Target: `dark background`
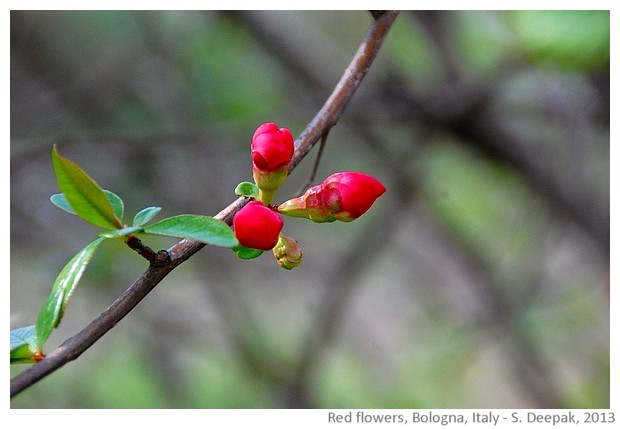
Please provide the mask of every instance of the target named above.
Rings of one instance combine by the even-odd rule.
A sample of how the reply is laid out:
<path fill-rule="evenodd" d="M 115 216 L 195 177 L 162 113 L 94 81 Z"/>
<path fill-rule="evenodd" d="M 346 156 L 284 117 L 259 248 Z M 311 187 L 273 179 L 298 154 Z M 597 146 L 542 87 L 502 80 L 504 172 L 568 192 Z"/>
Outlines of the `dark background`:
<path fill-rule="evenodd" d="M 287 217 L 283 233 L 298 239 L 305 253 L 300 268 L 282 271 L 268 253 L 253 261 L 240 261 L 228 250 L 208 246 L 168 276 L 130 315 L 79 358 L 13 399 L 11 407 L 123 408 L 178 407 L 249 408 L 417 408 L 609 408 L 609 291 L 610 171 L 609 12 L 603 11 L 401 12 L 367 77 L 328 139 L 318 173 L 318 182 L 335 171 L 362 171 L 377 177 L 389 189 L 365 216 L 352 223 L 317 224 Z M 325 101 L 360 44 L 372 18 L 365 11 L 247 12 L 13 11 L 11 19 L 11 328 L 31 325 L 58 272 L 74 254 L 97 236 L 98 230 L 49 204 L 49 195 L 58 192 L 51 162 L 52 145 L 87 171 L 99 184 L 123 197 L 129 218 L 145 206 L 162 206 L 161 218 L 183 213 L 214 215 L 233 201 L 235 184 L 251 179 L 249 145 L 256 126 L 271 120 L 299 135 Z M 147 267 L 143 259 L 121 243 L 106 242 L 96 253 L 68 307 L 62 323 L 45 345 L 48 353 L 98 315 Z M 315 156 L 312 152 L 292 174 L 276 200 L 289 199 L 309 176 Z M 175 240 L 147 237 L 143 240 L 155 249 L 170 247 Z M 13 376 L 27 367 L 11 367 Z"/>

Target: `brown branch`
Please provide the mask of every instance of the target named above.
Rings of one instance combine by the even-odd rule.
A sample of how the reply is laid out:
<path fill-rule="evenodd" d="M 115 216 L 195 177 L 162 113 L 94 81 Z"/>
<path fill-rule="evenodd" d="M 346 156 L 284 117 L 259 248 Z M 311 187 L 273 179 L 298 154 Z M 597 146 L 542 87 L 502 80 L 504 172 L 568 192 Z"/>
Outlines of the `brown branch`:
<path fill-rule="evenodd" d="M 134 236 L 129 236 L 126 242 L 127 245 L 149 261 L 150 265 L 157 267 L 165 266 L 170 260 L 170 258 L 166 250 L 161 250 L 157 252 L 154 251 L 149 247 L 143 244 L 141 240 Z"/>
<path fill-rule="evenodd" d="M 206 244 L 185 238 L 167 250 L 169 260 L 161 264 L 153 264 L 111 305 L 103 313 L 75 335 L 64 342 L 44 359 L 11 380 L 11 398 L 66 364 L 76 359 L 113 327 L 137 305 L 166 275 L 201 249 Z M 364 40 L 330 96 L 321 109 L 295 142 L 297 147 L 289 171 L 295 168 L 319 140 L 324 135 L 337 123 L 345 108 L 372 64 L 390 27 L 398 15 L 397 11 L 389 11 L 373 20 Z M 214 217 L 231 224 L 234 214 L 249 201 L 241 196 Z"/>

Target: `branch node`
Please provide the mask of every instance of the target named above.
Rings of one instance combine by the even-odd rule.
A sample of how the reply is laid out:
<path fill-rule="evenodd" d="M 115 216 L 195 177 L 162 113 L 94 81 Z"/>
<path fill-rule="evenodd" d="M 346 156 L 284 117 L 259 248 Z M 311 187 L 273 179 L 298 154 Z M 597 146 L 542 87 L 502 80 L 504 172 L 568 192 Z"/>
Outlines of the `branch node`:
<path fill-rule="evenodd" d="M 169 254 L 166 250 L 161 250 L 159 251 L 158 251 L 154 260 L 150 261 L 151 265 L 151 266 L 156 267 L 155 268 L 164 266 L 170 262 L 171 258 Z"/>
<path fill-rule="evenodd" d="M 170 261 L 170 255 L 166 250 L 162 250 L 155 252 L 147 246 L 142 243 L 141 240 L 134 236 L 129 236 L 126 243 L 129 247 L 136 251 L 148 261 L 152 267 L 160 267 L 164 265 Z"/>

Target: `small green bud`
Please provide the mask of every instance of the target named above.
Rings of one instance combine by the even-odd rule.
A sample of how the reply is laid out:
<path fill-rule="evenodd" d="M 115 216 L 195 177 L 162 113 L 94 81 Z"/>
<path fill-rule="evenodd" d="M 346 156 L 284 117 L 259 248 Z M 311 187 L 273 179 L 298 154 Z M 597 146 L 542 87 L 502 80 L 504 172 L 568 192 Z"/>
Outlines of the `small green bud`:
<path fill-rule="evenodd" d="M 290 270 L 298 266 L 301 262 L 303 255 L 302 250 L 298 243 L 295 239 L 282 235 L 280 235 L 277 243 L 273 249 L 274 256 L 281 267 L 285 269 Z"/>

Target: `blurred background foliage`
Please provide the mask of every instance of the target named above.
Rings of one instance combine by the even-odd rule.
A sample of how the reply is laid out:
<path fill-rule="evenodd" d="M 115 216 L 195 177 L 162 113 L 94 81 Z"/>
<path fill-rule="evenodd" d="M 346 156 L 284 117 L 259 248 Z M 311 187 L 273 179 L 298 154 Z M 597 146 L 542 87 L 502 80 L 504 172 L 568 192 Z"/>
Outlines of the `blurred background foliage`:
<path fill-rule="evenodd" d="M 81 357 L 14 398 L 14 408 L 288 407 L 407 408 L 609 407 L 609 92 L 610 24 L 608 11 L 401 12 L 369 74 L 327 141 L 317 180 L 342 170 L 364 171 L 380 179 L 389 189 L 368 214 L 351 224 L 318 224 L 286 218 L 284 233 L 298 239 L 305 252 L 302 266 L 290 272 L 279 269 L 269 253 L 253 261 L 239 261 L 230 250 L 207 247 L 165 279 L 130 315 Z M 130 214 L 150 205 L 163 206 L 162 217 L 185 213 L 213 215 L 233 201 L 236 183 L 251 179 L 249 145 L 255 127 L 272 120 L 298 135 L 322 105 L 363 39 L 372 17 L 366 11 L 250 12 L 12 11 L 11 22 L 11 328 L 33 324 L 39 308 L 62 266 L 98 233 L 87 224 L 55 208 L 47 199 L 57 191 L 51 160 L 52 145 L 84 168 L 102 186 L 122 196 Z M 96 254 L 68 308 L 63 322 L 47 342 L 47 353 L 97 316 L 146 268 L 146 261 L 120 243 L 106 243 Z M 309 176 L 315 155 L 310 153 L 279 193 L 279 201 L 292 197 Z M 156 249 L 169 247 L 175 241 L 148 237 L 147 244 Z M 26 367 L 11 368 L 13 377 Z"/>

